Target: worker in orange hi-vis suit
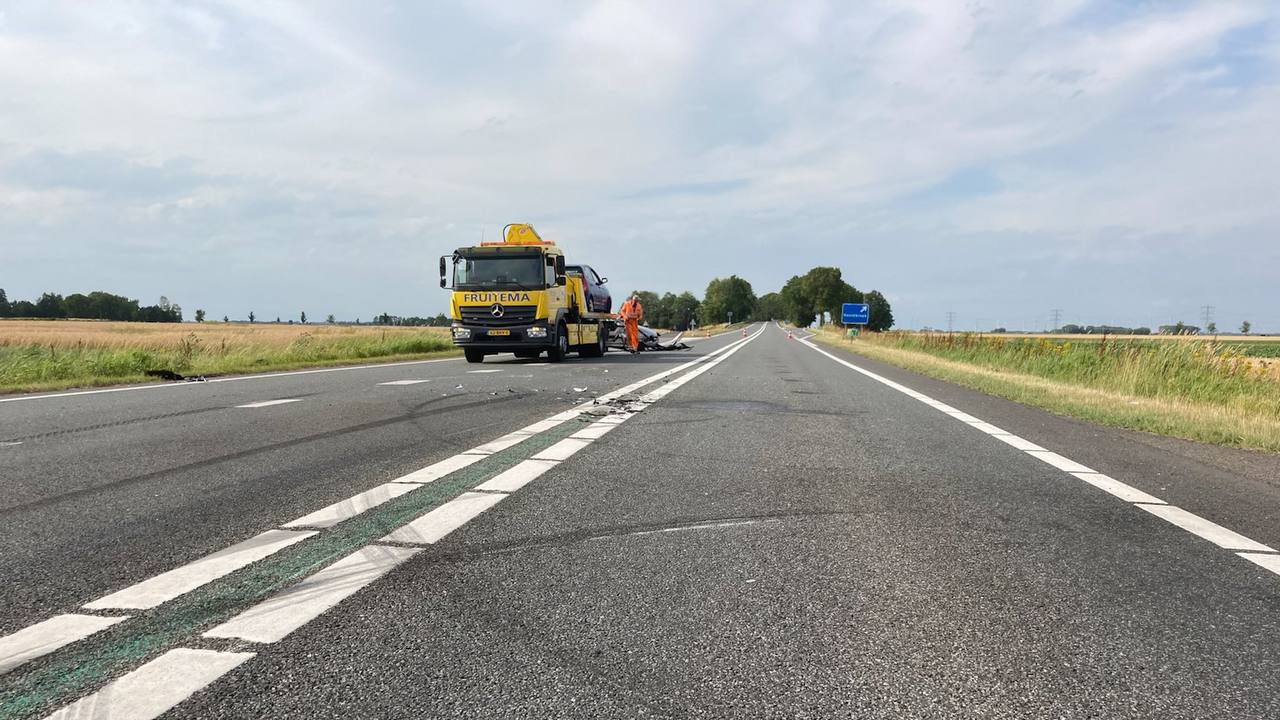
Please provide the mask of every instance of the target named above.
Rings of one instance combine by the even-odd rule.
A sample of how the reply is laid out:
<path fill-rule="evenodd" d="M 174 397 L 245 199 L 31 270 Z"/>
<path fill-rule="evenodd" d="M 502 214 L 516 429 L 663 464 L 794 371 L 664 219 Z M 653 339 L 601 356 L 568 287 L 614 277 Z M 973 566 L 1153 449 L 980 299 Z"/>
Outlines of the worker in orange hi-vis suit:
<path fill-rule="evenodd" d="M 624 323 L 627 348 L 632 354 L 638 351 L 639 336 L 638 329 L 639 322 L 643 317 L 644 311 L 637 295 L 633 293 L 631 297 L 623 303 L 620 309 L 620 316 Z"/>

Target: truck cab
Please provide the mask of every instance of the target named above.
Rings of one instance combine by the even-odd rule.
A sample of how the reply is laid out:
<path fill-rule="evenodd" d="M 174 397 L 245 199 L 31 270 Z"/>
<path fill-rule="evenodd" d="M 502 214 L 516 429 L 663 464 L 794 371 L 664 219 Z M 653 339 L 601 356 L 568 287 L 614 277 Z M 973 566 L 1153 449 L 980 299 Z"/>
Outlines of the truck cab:
<path fill-rule="evenodd" d="M 528 224 L 515 224 L 505 227 L 502 241 L 460 248 L 440 259 L 440 286 L 451 288 L 451 332 L 454 345 L 462 347 L 468 362 L 482 362 L 485 356 L 509 351 L 522 358 L 534 358 L 546 351 L 550 360 L 559 361 L 572 351 L 592 358 L 606 353 L 609 332 L 613 326 L 613 316 L 594 311 L 586 293 L 586 276 L 580 271 L 568 273 L 563 253 L 555 243 L 542 239 Z M 598 281 L 599 277 L 592 269 L 589 276 Z"/>

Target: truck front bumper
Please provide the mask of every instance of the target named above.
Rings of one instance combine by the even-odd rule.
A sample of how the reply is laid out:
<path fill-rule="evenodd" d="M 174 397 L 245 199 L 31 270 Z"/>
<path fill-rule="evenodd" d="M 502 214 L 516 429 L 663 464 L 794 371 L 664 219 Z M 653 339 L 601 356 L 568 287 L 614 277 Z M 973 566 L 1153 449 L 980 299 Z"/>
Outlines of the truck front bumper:
<path fill-rule="evenodd" d="M 512 352 L 526 350 L 544 349 L 552 346 L 552 334 L 543 322 L 528 325 L 508 326 L 500 328 L 457 324 L 450 327 L 454 346 L 470 349 L 480 349 L 490 352 Z"/>

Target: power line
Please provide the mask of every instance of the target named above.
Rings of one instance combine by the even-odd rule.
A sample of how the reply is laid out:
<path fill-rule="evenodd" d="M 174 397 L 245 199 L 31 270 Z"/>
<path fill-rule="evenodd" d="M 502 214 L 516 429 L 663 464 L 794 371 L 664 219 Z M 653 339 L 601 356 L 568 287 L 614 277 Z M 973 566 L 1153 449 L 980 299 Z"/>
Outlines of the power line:
<path fill-rule="evenodd" d="M 1054 309 L 1051 311 L 1052 323 L 1050 328 L 1050 332 L 1053 332 L 1057 330 L 1061 327 L 1061 323 L 1062 309 Z"/>
<path fill-rule="evenodd" d="M 1205 304 L 1201 309 L 1203 314 L 1203 323 L 1202 328 L 1207 332 L 1209 326 L 1213 321 L 1214 306 Z"/>

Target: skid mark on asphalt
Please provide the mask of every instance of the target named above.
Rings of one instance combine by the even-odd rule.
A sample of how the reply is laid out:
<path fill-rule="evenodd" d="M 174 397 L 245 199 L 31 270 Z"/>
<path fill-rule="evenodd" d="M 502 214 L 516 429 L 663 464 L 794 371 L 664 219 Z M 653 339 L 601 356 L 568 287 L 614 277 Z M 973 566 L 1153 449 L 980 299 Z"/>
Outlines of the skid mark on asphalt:
<path fill-rule="evenodd" d="M 187 417 L 206 413 L 224 411 L 224 407 L 213 407 L 182 411 L 99 423 L 91 425 L 50 431 L 23 436 L 13 437 L 4 442 L 0 442 L 0 446 L 21 444 L 26 441 L 51 438 L 103 429 L 170 419 L 181 417 Z"/>
<path fill-rule="evenodd" d="M 860 367 L 823 350 L 807 340 L 801 340 L 803 345 L 875 381 L 887 386 L 940 411 L 1053 467 L 1063 471 L 1115 497 L 1131 504 L 1202 539 L 1228 550 L 1280 576 L 1280 556 L 1275 549 L 1246 537 L 1183 509 L 1059 454 L 1048 450 L 1020 437 L 894 381 Z"/>
<path fill-rule="evenodd" d="M 288 448 L 341 436 L 407 422 L 413 422 L 425 417 L 437 417 L 444 414 L 470 410 L 485 404 L 519 400 L 532 396 L 532 393 L 516 393 L 442 407 L 434 407 L 436 403 L 444 402 L 450 398 L 433 398 L 419 403 L 407 413 L 388 418 L 322 432 L 194 462 L 188 464 L 100 484 L 63 493 L 0 509 L 0 517 L 12 512 L 50 505 L 130 485 L 152 481 L 175 474 L 236 461 Z"/>

